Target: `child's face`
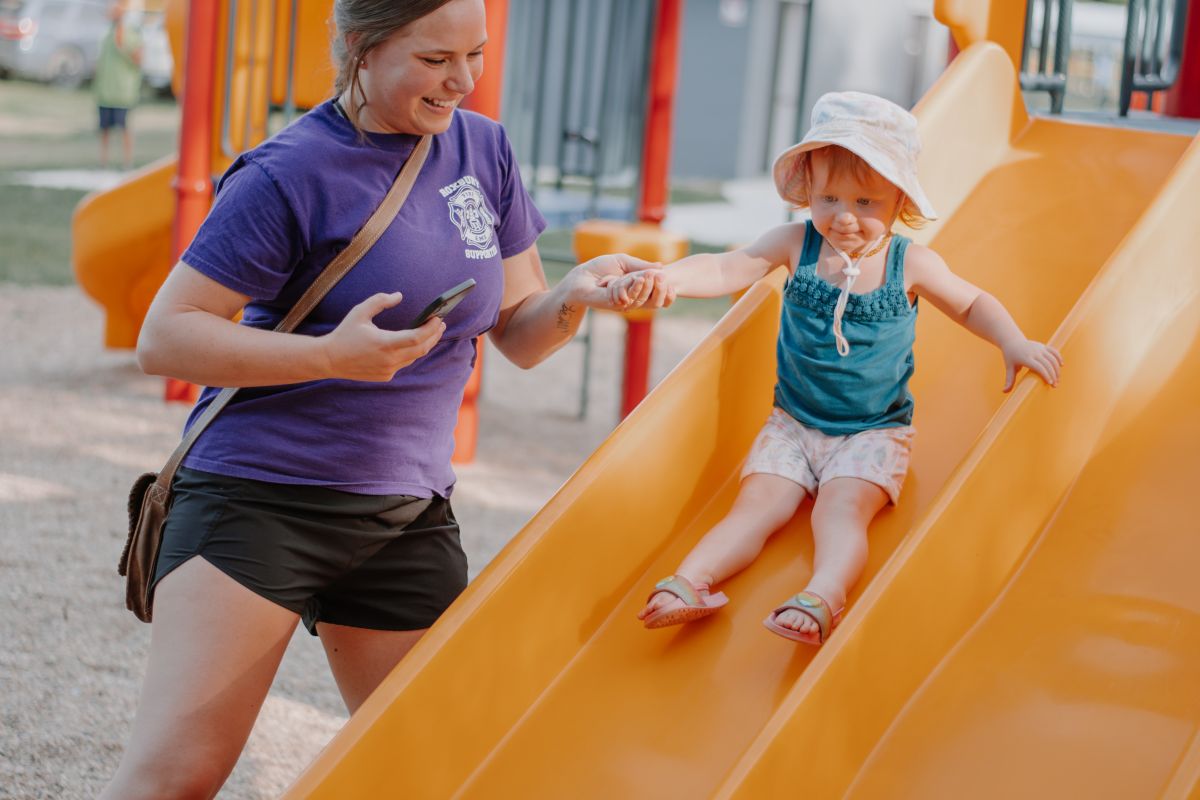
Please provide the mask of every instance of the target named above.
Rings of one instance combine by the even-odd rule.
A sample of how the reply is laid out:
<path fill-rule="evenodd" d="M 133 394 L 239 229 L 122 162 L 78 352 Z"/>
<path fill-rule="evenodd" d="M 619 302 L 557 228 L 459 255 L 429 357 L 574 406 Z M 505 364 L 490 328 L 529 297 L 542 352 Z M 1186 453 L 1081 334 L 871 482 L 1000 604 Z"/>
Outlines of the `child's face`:
<path fill-rule="evenodd" d="M 900 190 L 869 167 L 854 169 L 846 168 L 834 169 L 829 147 L 812 151 L 810 159 L 810 209 L 814 225 L 824 238 L 836 248 L 851 254 L 861 250 L 887 233 L 895 219 L 902 199 Z"/>

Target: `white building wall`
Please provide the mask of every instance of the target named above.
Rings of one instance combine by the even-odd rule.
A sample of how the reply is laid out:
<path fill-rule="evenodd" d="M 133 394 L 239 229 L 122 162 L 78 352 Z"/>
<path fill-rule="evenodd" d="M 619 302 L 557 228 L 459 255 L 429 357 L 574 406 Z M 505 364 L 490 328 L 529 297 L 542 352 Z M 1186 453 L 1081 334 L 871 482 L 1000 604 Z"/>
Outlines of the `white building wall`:
<path fill-rule="evenodd" d="M 814 101 L 826 91 L 855 90 L 878 94 L 910 108 L 940 74 L 946 60 L 949 31 L 932 17 L 933 0 L 814 0 L 807 77 L 801 93 L 799 68 L 802 45 L 802 0 L 687 0 L 674 130 L 672 175 L 721 179 L 762 175 L 774 154 L 803 134 Z M 786 36 L 779 35 L 782 20 Z M 781 37 L 785 47 L 776 48 Z"/>

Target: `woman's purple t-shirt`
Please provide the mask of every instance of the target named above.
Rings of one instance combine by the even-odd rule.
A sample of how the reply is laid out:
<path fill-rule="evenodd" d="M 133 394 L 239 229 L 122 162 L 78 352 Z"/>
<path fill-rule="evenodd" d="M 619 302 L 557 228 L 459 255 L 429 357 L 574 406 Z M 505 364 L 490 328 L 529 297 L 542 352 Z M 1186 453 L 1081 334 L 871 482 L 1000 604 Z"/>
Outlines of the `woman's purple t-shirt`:
<path fill-rule="evenodd" d="M 447 330 L 433 350 L 383 384 L 335 379 L 298 384 L 240 389 L 196 443 L 183 464 L 198 470 L 279 483 L 320 485 L 365 494 L 449 495 L 455 479 L 450 463 L 458 408 L 475 359 L 476 338 L 496 324 L 503 290 L 502 260 L 532 247 L 546 223 L 523 188 L 513 153 L 501 126 L 479 115 L 458 110 L 448 131 L 434 136 L 429 156 L 404 207 L 386 232 L 297 329 L 298 335 L 321 335 L 333 330 L 353 307 L 376 292 L 403 292 L 403 302 L 374 318 L 380 328 L 405 329 L 434 297 L 470 277 L 478 285 L 446 318 Z M 240 324 L 272 329 L 333 257 L 342 250 L 377 207 L 418 139 L 405 134 L 368 134 L 366 143 L 329 101 L 309 112 L 266 142 L 240 157 L 218 183 L 215 205 L 181 260 L 224 286 L 251 297 Z M 217 392 L 207 387 L 187 423 L 190 427 Z"/>

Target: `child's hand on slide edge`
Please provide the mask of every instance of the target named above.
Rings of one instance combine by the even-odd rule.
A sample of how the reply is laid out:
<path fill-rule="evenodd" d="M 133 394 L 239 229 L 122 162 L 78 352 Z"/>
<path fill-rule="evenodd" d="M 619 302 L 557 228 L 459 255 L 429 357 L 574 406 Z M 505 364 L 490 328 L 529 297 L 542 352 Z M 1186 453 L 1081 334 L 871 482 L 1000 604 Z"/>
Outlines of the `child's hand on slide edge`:
<path fill-rule="evenodd" d="M 1024 340 L 1003 349 L 1006 373 L 1004 392 L 1010 392 L 1014 385 L 1016 372 L 1021 367 L 1025 367 L 1042 378 L 1044 382 L 1052 387 L 1057 387 L 1063 363 L 1062 355 L 1053 347 L 1033 340 Z"/>

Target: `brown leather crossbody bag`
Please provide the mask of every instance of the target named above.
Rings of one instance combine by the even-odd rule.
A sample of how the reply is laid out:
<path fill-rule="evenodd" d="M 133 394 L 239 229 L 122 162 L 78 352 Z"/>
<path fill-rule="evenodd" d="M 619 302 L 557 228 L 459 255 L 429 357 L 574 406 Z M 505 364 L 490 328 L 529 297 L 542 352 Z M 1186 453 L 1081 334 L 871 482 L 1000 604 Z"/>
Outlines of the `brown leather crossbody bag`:
<path fill-rule="evenodd" d="M 129 494 L 129 533 L 118 567 L 118 573 L 126 578 L 126 606 L 142 622 L 151 622 L 153 602 L 153 578 L 162 541 L 164 526 L 173 500 L 172 481 L 184 457 L 204 430 L 237 392 L 237 388 L 223 388 L 192 426 L 160 472 L 143 474 L 135 482 Z M 380 205 L 343 251 L 333 259 L 275 328 L 277 332 L 290 333 L 376 242 L 394 219 L 410 193 L 431 146 L 431 137 L 427 135 L 421 138 Z"/>

